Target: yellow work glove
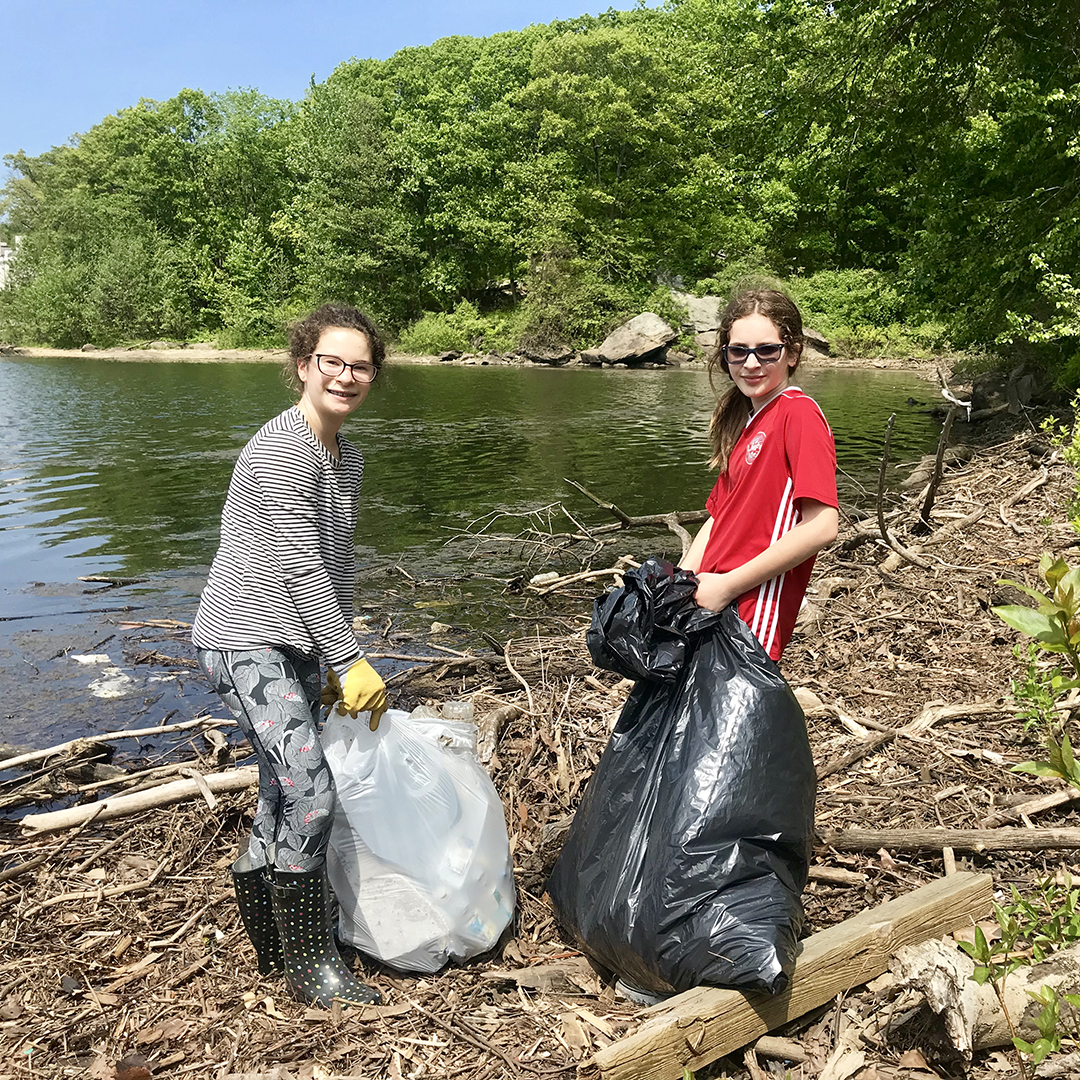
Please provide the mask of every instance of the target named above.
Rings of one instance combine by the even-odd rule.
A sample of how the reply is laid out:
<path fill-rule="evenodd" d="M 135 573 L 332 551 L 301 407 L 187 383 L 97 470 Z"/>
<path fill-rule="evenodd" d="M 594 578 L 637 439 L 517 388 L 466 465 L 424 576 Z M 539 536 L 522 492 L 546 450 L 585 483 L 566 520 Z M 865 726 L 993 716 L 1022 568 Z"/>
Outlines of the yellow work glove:
<path fill-rule="evenodd" d="M 382 679 L 366 659 L 362 658 L 354 663 L 349 669 L 342 684 L 341 700 L 337 706 L 338 713 L 342 715 L 346 713 L 355 718 L 360 711 L 370 711 L 371 717 L 369 726 L 374 732 L 387 706 L 386 688 Z"/>
<path fill-rule="evenodd" d="M 320 698 L 322 706 L 326 708 L 333 706 L 342 698 L 342 689 L 338 677 L 331 667 L 327 671 L 326 683 L 322 688 Z"/>

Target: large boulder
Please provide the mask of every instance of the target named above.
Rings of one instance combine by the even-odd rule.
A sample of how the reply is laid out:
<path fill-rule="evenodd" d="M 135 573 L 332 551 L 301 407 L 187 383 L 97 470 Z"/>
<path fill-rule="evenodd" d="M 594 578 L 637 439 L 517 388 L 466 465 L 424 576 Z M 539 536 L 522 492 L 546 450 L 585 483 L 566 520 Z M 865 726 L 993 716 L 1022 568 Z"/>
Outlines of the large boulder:
<path fill-rule="evenodd" d="M 823 334 L 812 328 L 804 326 L 803 331 L 804 337 L 804 341 L 806 348 L 813 350 L 822 355 L 827 356 L 831 355 L 831 346 L 829 341 L 825 338 Z"/>
<path fill-rule="evenodd" d="M 715 351 L 719 330 L 708 330 L 695 333 L 694 338 L 695 343 L 700 350 L 707 356 Z"/>
<path fill-rule="evenodd" d="M 726 304 L 719 296 L 708 295 L 700 297 L 673 289 L 672 298 L 687 310 L 687 315 L 684 325 L 686 329 L 691 329 L 699 334 L 714 331 L 719 326 L 721 314 Z"/>
<path fill-rule="evenodd" d="M 571 362 L 577 357 L 574 349 L 559 347 L 536 347 L 528 348 L 521 349 L 521 354 L 533 363 L 551 366 L 562 366 Z"/>
<path fill-rule="evenodd" d="M 609 363 L 635 364 L 661 360 L 666 349 L 678 336 L 677 332 L 655 313 L 645 311 L 619 327 L 607 336 L 596 351 Z"/>

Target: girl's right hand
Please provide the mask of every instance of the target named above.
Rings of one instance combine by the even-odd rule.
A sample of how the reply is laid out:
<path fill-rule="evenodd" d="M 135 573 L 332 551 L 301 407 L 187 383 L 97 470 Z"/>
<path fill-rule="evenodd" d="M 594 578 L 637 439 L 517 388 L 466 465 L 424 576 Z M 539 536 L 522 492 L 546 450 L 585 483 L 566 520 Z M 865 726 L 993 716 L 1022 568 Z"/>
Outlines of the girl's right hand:
<path fill-rule="evenodd" d="M 730 575 L 722 573 L 706 573 L 698 574 L 698 585 L 695 595 L 695 600 L 699 606 L 714 611 L 722 611 L 737 597 L 738 593 L 733 593 L 730 581 Z"/>
<path fill-rule="evenodd" d="M 342 689 L 338 677 L 331 667 L 327 669 L 326 684 L 322 687 L 320 697 L 322 707 L 328 707 L 335 705 L 341 698 L 342 694 Z"/>

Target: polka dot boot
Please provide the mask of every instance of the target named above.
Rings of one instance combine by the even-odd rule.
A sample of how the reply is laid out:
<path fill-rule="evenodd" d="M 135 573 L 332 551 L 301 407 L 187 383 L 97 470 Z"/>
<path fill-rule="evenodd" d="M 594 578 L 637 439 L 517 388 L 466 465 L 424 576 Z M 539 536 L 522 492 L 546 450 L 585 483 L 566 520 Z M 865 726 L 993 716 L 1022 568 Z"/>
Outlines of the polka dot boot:
<path fill-rule="evenodd" d="M 282 971 L 284 966 L 281 942 L 273 916 L 270 887 L 265 867 L 251 868 L 249 856 L 246 852 L 232 866 L 232 877 L 237 903 L 245 930 L 255 949 L 259 973 L 265 975 Z"/>
<path fill-rule="evenodd" d="M 286 981 L 295 998 L 306 1003 L 328 1007 L 336 999 L 345 1004 L 372 1004 L 382 1000 L 377 991 L 359 982 L 342 959 L 335 944 L 328 910 L 325 867 L 309 873 L 289 873 L 275 870 L 272 888 L 273 914 L 283 948 Z"/>

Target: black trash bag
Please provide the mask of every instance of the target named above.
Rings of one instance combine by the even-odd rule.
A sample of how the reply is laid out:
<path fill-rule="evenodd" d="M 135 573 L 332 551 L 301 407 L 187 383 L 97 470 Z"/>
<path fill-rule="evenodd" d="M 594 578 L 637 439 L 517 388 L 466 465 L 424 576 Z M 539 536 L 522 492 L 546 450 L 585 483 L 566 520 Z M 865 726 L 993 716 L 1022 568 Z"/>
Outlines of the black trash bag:
<path fill-rule="evenodd" d="M 624 576 L 624 587 L 596 600 L 588 642 L 595 663 L 638 679 L 577 811 L 547 886 L 561 928 L 593 959 L 638 988 L 662 995 L 704 984 L 779 993 L 787 986 L 803 921 L 801 894 L 807 879 L 812 840 L 816 778 L 803 713 L 791 689 L 734 607 L 712 613 L 693 602 L 696 575 L 653 558 Z"/>

